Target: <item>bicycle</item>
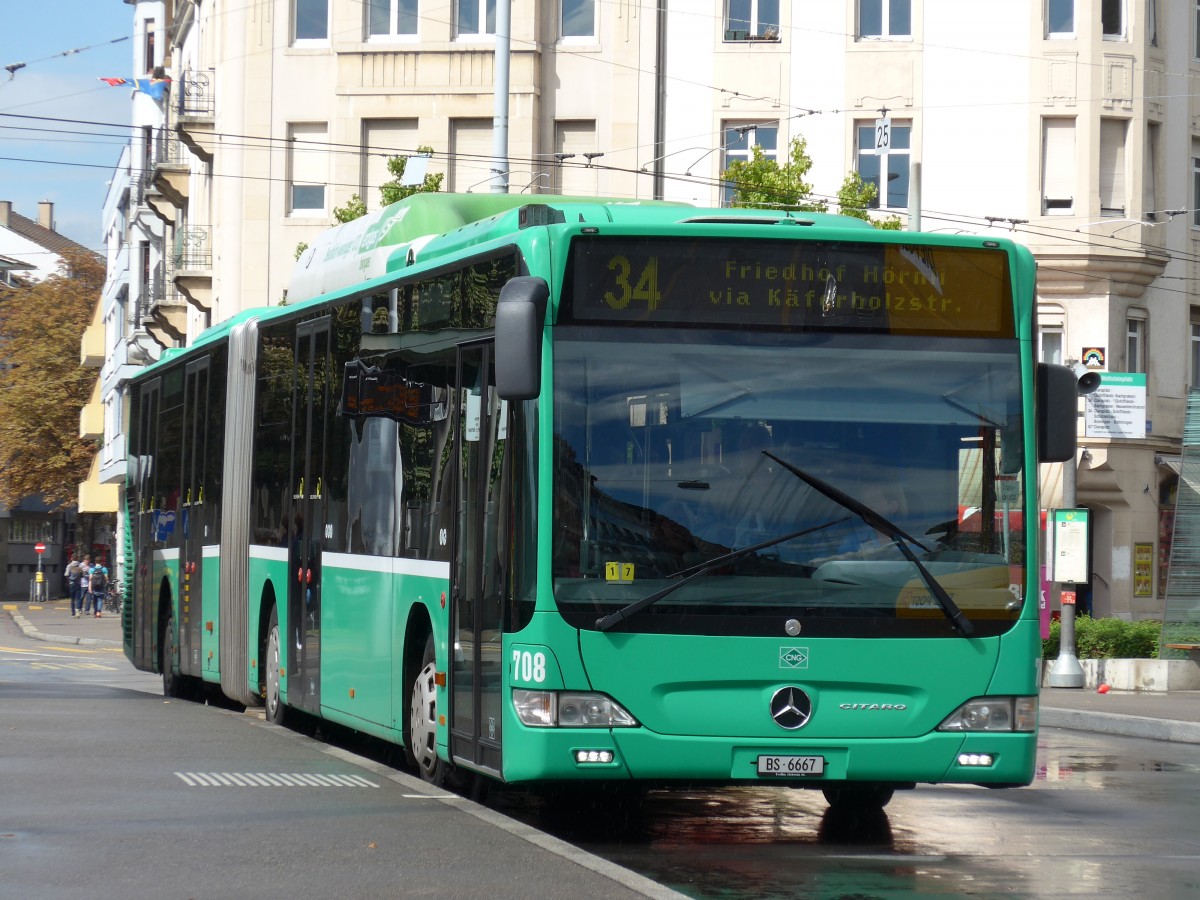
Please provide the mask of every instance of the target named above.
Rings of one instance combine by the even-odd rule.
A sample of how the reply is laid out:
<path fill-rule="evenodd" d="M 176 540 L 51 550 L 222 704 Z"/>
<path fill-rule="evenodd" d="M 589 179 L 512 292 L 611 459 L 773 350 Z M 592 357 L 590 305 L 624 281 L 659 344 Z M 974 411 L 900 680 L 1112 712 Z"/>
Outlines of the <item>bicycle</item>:
<path fill-rule="evenodd" d="M 103 607 L 104 611 L 114 613 L 120 613 L 122 609 L 124 597 L 124 588 L 123 584 L 113 578 L 107 585 L 103 602 Z"/>

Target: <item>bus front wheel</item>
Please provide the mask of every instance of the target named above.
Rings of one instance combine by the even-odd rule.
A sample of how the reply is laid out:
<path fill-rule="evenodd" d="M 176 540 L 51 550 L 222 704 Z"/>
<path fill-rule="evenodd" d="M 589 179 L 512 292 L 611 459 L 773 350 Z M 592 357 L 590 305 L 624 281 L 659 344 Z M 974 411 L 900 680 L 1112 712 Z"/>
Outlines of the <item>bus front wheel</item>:
<path fill-rule="evenodd" d="M 419 669 L 412 686 L 408 741 L 409 754 L 421 777 L 432 784 L 442 785 L 445 781 L 445 764 L 438 758 L 436 745 L 437 717 L 435 648 L 432 634 L 427 640 Z"/>
<path fill-rule="evenodd" d="M 268 628 L 265 658 L 266 666 L 265 719 L 275 725 L 283 725 L 286 717 L 286 708 L 281 699 L 280 675 L 282 663 L 280 633 L 277 608 L 272 607 Z"/>

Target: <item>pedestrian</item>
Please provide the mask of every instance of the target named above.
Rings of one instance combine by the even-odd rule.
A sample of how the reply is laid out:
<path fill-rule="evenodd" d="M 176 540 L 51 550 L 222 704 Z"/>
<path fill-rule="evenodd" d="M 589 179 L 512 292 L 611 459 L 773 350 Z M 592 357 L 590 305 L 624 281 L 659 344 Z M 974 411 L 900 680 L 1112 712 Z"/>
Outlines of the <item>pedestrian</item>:
<path fill-rule="evenodd" d="M 92 603 L 94 607 L 94 618 L 101 618 L 104 599 L 107 587 L 108 571 L 98 560 L 91 570 L 89 577 L 89 587 Z"/>
<path fill-rule="evenodd" d="M 83 564 L 79 556 L 78 550 L 76 550 L 67 566 L 66 570 L 68 593 L 71 604 L 71 611 L 72 617 L 78 617 L 82 604 L 82 574 Z"/>
<path fill-rule="evenodd" d="M 75 613 L 75 618 L 85 614 L 85 606 L 90 605 L 91 596 L 90 593 L 90 575 L 93 567 L 90 555 L 85 555 L 80 566 L 80 580 L 78 592 L 78 604 Z"/>

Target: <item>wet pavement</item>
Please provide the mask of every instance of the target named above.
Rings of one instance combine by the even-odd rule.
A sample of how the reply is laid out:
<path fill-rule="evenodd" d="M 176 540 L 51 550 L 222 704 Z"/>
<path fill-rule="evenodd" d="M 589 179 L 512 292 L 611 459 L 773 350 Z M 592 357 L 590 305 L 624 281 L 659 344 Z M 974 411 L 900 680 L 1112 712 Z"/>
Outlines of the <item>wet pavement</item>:
<path fill-rule="evenodd" d="M 1200 836 L 1195 829 L 1195 811 L 1200 803 L 1200 760 L 1193 745 L 1200 742 L 1200 692 L 1141 693 L 1047 688 L 1041 693 L 1042 724 L 1034 785 L 1017 790 L 991 791 L 969 786 L 933 785 L 899 793 L 885 811 L 847 815 L 828 808 L 819 792 L 759 786 L 656 790 L 636 798 L 584 796 L 551 799 L 531 793 L 493 794 L 479 814 L 514 821 L 540 841 L 560 841 L 613 865 L 693 898 L 880 898 L 900 896 L 1045 897 L 1065 895 L 1103 897 L 1149 893 L 1153 896 L 1200 896 Z M 65 602 L 31 606 L 21 601 L 3 608 L 28 637 L 115 651 L 121 644 L 120 618 L 74 619 Z"/>

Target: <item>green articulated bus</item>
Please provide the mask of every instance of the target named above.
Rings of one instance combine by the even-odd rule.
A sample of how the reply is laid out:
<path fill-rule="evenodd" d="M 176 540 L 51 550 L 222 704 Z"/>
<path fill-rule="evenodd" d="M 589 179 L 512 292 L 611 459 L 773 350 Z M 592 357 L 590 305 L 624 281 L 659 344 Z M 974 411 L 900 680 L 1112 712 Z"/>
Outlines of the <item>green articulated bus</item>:
<path fill-rule="evenodd" d="M 830 803 L 877 807 L 916 783 L 1029 784 L 1034 772 L 1037 721 L 1039 461 L 1065 460 L 1075 451 L 1075 380 L 1068 368 L 1034 364 L 1034 260 L 1022 246 L 976 236 L 889 232 L 837 215 L 695 208 L 677 203 L 540 196 L 421 194 L 325 233 L 299 258 L 286 305 L 242 312 L 132 378 L 127 508 L 133 601 L 124 608 L 125 651 L 138 668 L 162 673 L 165 694 L 261 704 L 274 723 L 297 711 L 399 744 L 427 780 L 485 777 L 505 782 L 764 783 L 823 789 Z"/>

